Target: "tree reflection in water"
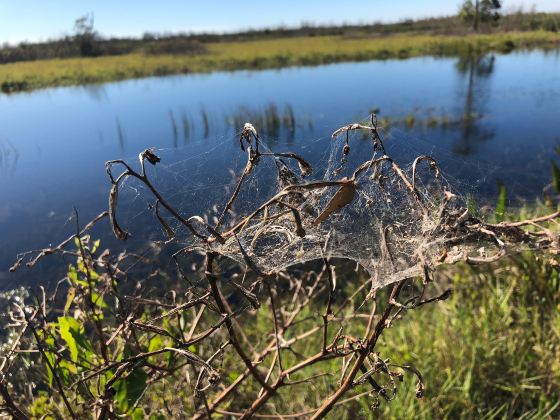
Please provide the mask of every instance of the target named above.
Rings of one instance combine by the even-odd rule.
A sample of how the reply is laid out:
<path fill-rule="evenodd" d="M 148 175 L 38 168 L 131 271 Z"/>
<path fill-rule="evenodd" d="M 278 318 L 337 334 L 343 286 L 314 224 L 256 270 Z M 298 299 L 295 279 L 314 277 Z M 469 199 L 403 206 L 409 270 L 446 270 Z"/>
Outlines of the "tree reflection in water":
<path fill-rule="evenodd" d="M 478 143 L 491 139 L 495 136 L 495 128 L 482 125 L 481 117 L 485 114 L 485 106 L 488 101 L 491 77 L 495 67 L 495 55 L 480 55 L 473 53 L 460 57 L 456 64 L 456 68 L 460 75 L 465 78 L 466 82 L 466 92 L 461 92 L 461 96 L 464 96 L 464 105 L 462 109 L 462 128 L 460 136 L 454 146 L 455 153 L 465 156 L 472 154 Z"/>

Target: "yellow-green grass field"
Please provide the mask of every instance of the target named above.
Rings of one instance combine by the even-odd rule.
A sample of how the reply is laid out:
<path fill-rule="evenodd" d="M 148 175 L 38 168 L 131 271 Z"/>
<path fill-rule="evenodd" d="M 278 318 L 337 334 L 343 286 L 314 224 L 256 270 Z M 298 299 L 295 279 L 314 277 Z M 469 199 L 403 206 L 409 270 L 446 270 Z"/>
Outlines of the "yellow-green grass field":
<path fill-rule="evenodd" d="M 172 74 L 209 72 L 223 70 L 280 68 L 281 67 L 314 65 L 337 62 L 410 57 L 426 55 L 445 56 L 492 51 L 508 52 L 514 49 L 543 48 L 548 49 L 560 47 L 560 33 L 536 31 L 486 34 L 475 34 L 464 36 L 436 35 L 416 35 L 369 36 L 361 35 L 301 37 L 246 41 L 207 43 L 207 53 L 194 55 L 146 55 L 140 53 L 92 58 L 59 59 L 23 62 L 0 65 L 0 90 L 6 93 L 56 86 L 76 85 Z"/>

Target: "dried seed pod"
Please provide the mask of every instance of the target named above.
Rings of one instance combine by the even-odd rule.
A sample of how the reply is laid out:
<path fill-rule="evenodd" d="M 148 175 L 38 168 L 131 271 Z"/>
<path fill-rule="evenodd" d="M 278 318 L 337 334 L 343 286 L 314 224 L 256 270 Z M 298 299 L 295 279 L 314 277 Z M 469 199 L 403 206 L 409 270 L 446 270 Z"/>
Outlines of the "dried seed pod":
<path fill-rule="evenodd" d="M 161 158 L 156 155 L 153 151 L 152 149 L 145 149 L 140 155 L 140 161 L 147 160 L 150 164 L 155 165 L 161 161 Z"/>
<path fill-rule="evenodd" d="M 425 387 L 421 377 L 418 377 L 418 381 L 416 387 L 416 397 L 420 399 L 421 398 L 423 398 L 424 394 Z"/>
<path fill-rule="evenodd" d="M 16 262 L 10 267 L 9 271 L 11 272 L 15 272 L 20 266 L 23 260 L 23 257 L 19 257 Z"/>

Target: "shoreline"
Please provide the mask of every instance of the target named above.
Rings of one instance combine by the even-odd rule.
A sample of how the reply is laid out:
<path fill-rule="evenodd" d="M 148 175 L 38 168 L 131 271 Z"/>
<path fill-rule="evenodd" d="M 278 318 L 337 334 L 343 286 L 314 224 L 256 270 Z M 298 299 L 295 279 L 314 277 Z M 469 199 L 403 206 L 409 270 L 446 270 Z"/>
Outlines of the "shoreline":
<path fill-rule="evenodd" d="M 22 92 L 45 88 L 84 85 L 158 76 L 214 72 L 221 71 L 278 69 L 287 67 L 308 66 L 345 62 L 359 62 L 375 60 L 402 59 L 423 56 L 447 57 L 492 52 L 506 53 L 517 50 L 543 49 L 547 50 L 560 48 L 560 34 L 546 31 L 514 32 L 487 34 L 474 34 L 466 36 L 438 35 L 343 36 L 298 37 L 228 42 L 206 43 L 207 53 L 188 55 L 145 55 L 140 53 L 92 58 L 53 59 L 21 62 L 0 65 L 0 92 L 6 94 Z"/>

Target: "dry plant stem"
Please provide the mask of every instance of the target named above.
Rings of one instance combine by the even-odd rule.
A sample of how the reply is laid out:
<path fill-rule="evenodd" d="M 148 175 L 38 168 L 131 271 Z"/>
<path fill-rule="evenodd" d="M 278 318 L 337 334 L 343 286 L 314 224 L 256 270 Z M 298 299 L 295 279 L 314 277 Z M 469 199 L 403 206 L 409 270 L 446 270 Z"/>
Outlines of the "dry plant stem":
<path fill-rule="evenodd" d="M 13 419 L 18 420 L 28 420 L 29 418 L 22 410 L 17 407 L 12 398 L 4 382 L 0 380 L 0 394 L 4 400 L 4 404 L 0 407 L 0 411 L 6 411 Z"/>
<path fill-rule="evenodd" d="M 436 176 L 437 178 L 439 175 L 439 169 L 437 165 L 437 163 L 432 157 L 424 155 L 417 157 L 414 161 L 412 167 L 412 189 L 416 191 L 416 174 L 417 166 L 420 162 L 425 161 L 429 162 L 430 166 L 435 170 Z"/>
<path fill-rule="evenodd" d="M 232 195 L 226 204 L 223 211 L 213 229 L 218 229 L 222 223 L 224 218 L 229 210 L 230 210 L 236 199 L 241 189 L 241 187 L 246 177 L 250 172 L 252 168 L 253 164 L 252 157 L 252 151 L 250 146 L 248 149 L 248 161 L 239 180 L 238 181 Z"/>
<path fill-rule="evenodd" d="M 271 361 L 270 364 L 265 380 L 268 383 L 269 380 L 272 375 L 277 362 L 278 354 L 279 353 L 275 352 Z M 262 388 L 261 388 L 258 394 L 259 399 L 264 393 L 266 389 Z"/>
<path fill-rule="evenodd" d="M 282 360 L 281 355 L 280 336 L 278 322 L 276 312 L 276 308 L 274 300 L 274 294 L 271 288 L 270 283 L 266 283 L 270 299 L 271 305 L 271 310 L 273 321 L 275 342 L 276 344 L 276 358 L 278 362 L 279 374 L 282 375 L 283 371 Z"/>
<path fill-rule="evenodd" d="M 323 258 L 323 261 L 326 268 L 328 283 L 328 289 L 329 291 L 327 305 L 326 304 L 325 312 L 322 317 L 323 319 L 323 329 L 324 327 L 323 336 L 323 345 L 322 350 L 325 355 L 327 352 L 328 328 L 329 318 L 334 315 L 332 311 L 333 295 L 334 289 L 335 287 L 333 279 L 333 269 L 330 264 L 327 258 Z"/>
<path fill-rule="evenodd" d="M 66 407 L 71 415 L 72 419 L 77 419 L 77 418 L 67 397 L 65 393 L 64 389 L 60 380 L 57 373 L 49 360 L 46 355 L 43 347 L 43 343 L 38 334 L 28 314 L 26 313 L 25 308 L 22 308 L 21 311 L 31 331 L 36 342 L 37 346 L 51 373 L 61 396 Z"/>
<path fill-rule="evenodd" d="M 144 159 L 141 154 L 140 160 L 142 168 L 142 173 L 140 174 L 133 170 L 127 163 L 122 160 L 115 160 L 106 162 L 107 172 L 113 184 L 114 191 L 118 190 L 119 184 L 122 180 L 129 176 L 135 177 L 147 186 L 158 201 L 171 215 L 187 228 L 195 236 L 201 239 L 206 240 L 204 236 L 198 233 L 190 221 L 184 218 L 166 201 L 152 184 L 145 173 L 144 166 Z M 111 167 L 115 164 L 122 164 L 127 169 L 118 178 L 114 179 L 111 172 Z M 119 227 L 115 220 L 116 200 L 110 197 L 109 205 L 110 209 L 110 213 L 113 227 Z M 216 231 L 207 225 L 206 227 L 220 241 L 221 237 Z M 126 238 L 127 234 L 126 233 L 124 238 Z"/>
<path fill-rule="evenodd" d="M 284 380 L 290 375 L 304 368 L 315 364 L 319 362 L 341 356 L 337 354 L 331 353 L 324 354 L 322 351 L 314 355 L 294 366 L 285 370 L 281 376 L 280 375 L 273 385 L 267 389 L 263 395 L 255 400 L 251 406 L 245 411 L 241 417 L 241 419 L 249 419 L 275 394 L 278 389 L 284 385 L 287 385 Z"/>
<path fill-rule="evenodd" d="M 389 303 L 383 313 L 372 332 L 367 331 L 366 335 L 368 338 L 364 347 L 358 351 L 357 358 L 349 372 L 347 374 L 346 378 L 338 390 L 328 398 L 324 402 L 311 418 L 314 419 L 321 419 L 333 408 L 336 403 L 351 387 L 355 377 L 369 354 L 373 351 L 378 339 L 385 328 L 386 324 L 394 305 Z M 389 301 L 396 300 L 404 284 L 403 280 L 394 286 Z"/>
<path fill-rule="evenodd" d="M 222 314 L 227 315 L 225 319 L 226 328 L 227 328 L 231 343 L 240 357 L 243 361 L 254 377 L 260 384 L 264 388 L 268 390 L 270 389 L 269 385 L 266 382 L 243 350 L 236 335 L 233 324 L 230 318 L 231 314 L 225 307 L 221 293 L 218 287 L 216 278 L 213 274 L 213 270 L 212 268 L 214 259 L 217 255 L 213 253 L 207 253 L 206 260 L 206 276 L 209 282 L 213 296 L 218 307 Z"/>
<path fill-rule="evenodd" d="M 294 323 L 298 315 L 301 311 L 311 300 L 314 293 L 319 291 L 318 287 L 321 283 L 323 276 L 327 271 L 327 266 L 323 264 L 323 270 L 316 276 L 315 280 L 305 295 L 304 300 L 295 307 L 286 321 L 283 330 L 283 334 Z M 246 370 L 209 405 L 209 411 L 214 412 L 217 408 L 248 376 L 250 372 Z M 264 388 L 260 391 L 257 403 L 253 405 L 248 412 L 250 416 L 267 401 L 281 384 L 284 378 L 280 377 L 278 381 L 273 386 L 273 392 L 265 392 Z M 284 376 L 288 378 L 289 374 L 318 361 L 324 356 L 322 352 L 286 371 Z M 268 354 L 273 351 L 276 343 L 274 338 L 260 354 L 255 356 L 255 363 L 264 358 Z M 318 326 L 290 340 L 287 344 L 289 345 L 314 333 L 322 328 Z M 346 299 L 337 312 L 342 311 L 353 299 Z M 199 413 L 193 419 L 200 419 L 204 417 L 203 413 Z M 324 359 L 335 357 L 331 352 L 331 355 L 327 355 Z"/>
<path fill-rule="evenodd" d="M 253 417 L 255 418 L 272 419 L 276 419 L 280 420 L 288 418 L 294 418 L 298 419 L 313 413 L 318 409 L 310 409 L 302 412 L 290 414 L 254 414 Z M 337 402 L 335 406 L 342 405 L 351 401 L 354 401 L 359 399 L 370 394 L 370 390 L 345 399 Z M 217 409 L 215 412 L 226 415 L 232 416 L 239 417 L 243 416 L 243 413 L 234 412 L 230 411 Z"/>
<path fill-rule="evenodd" d="M 303 301 L 296 306 L 286 321 L 282 330 L 283 335 L 295 321 L 297 317 L 303 308 L 308 305 L 322 280 L 326 267 L 316 276 L 315 280 L 305 295 Z M 223 391 L 218 395 L 208 407 L 210 413 L 214 412 L 221 403 L 233 393 L 236 389 L 251 373 L 248 368 L 231 384 Z M 255 364 L 262 360 L 271 352 L 275 350 L 276 339 L 272 339 L 262 352 L 254 355 L 253 359 Z M 321 327 L 316 327 L 299 336 L 294 338 L 287 343 L 289 345 L 318 331 Z M 199 420 L 205 417 L 206 413 L 197 413 L 192 419 Z M 340 309 L 341 310 L 352 300 L 346 300 Z M 264 387 L 258 396 L 260 397 L 264 391 Z"/>
<path fill-rule="evenodd" d="M 231 318 L 233 326 L 237 329 L 238 335 L 239 333 L 244 344 L 247 344 L 254 353 L 254 349 L 252 344 L 248 338 L 243 327 L 240 325 L 235 316 Z M 227 312 L 229 313 L 233 313 L 233 311 L 227 301 L 224 298 L 223 302 Z"/>
<path fill-rule="evenodd" d="M 548 221 L 552 221 L 556 219 L 560 218 L 560 210 L 551 214 L 533 219 L 525 220 L 518 222 L 502 222 L 498 224 L 485 224 L 489 227 L 500 228 L 509 228 L 520 227 Z"/>
<path fill-rule="evenodd" d="M 38 251 L 32 251 L 26 252 L 20 256 L 14 265 L 10 268 L 10 272 L 15 272 L 20 266 L 24 258 L 28 255 L 38 252 L 38 254 L 30 261 L 26 263 L 26 266 L 30 268 L 36 265 L 39 260 L 45 256 L 50 255 L 57 253 L 61 253 L 65 252 L 64 248 L 75 238 L 83 235 L 93 227 L 96 223 L 109 215 L 108 211 L 104 211 L 97 216 L 93 219 L 78 233 L 72 235 L 55 247 L 53 248 L 45 248 Z"/>
<path fill-rule="evenodd" d="M 204 360 L 192 353 L 186 350 L 172 347 L 167 347 L 149 352 L 140 353 L 134 356 L 117 362 L 113 362 L 100 368 L 72 384 L 71 387 L 74 387 L 83 383 L 95 377 L 108 370 L 115 368 L 118 370 L 123 370 L 123 374 L 125 368 L 141 360 L 144 360 L 150 357 L 164 353 L 170 353 L 168 352 L 177 353 L 186 356 L 189 361 L 203 366 L 213 372 L 213 369 Z"/>

